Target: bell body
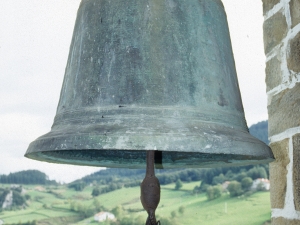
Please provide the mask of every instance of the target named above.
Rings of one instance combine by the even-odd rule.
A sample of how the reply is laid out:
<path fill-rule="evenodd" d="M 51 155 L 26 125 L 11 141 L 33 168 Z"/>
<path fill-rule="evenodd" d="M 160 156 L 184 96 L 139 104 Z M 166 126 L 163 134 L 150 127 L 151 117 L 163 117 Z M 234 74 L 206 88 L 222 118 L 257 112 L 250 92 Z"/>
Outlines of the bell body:
<path fill-rule="evenodd" d="M 242 105 L 225 11 L 220 0 L 82 0 L 79 8 L 59 103 L 51 131 L 30 144 L 26 156 L 30 158 L 51 162 L 110 167 L 144 168 L 147 149 L 160 151 L 160 157 L 156 158 L 156 164 L 166 168 L 189 167 L 203 167 L 262 163 L 272 161 L 273 157 L 269 147 L 249 134 Z"/>

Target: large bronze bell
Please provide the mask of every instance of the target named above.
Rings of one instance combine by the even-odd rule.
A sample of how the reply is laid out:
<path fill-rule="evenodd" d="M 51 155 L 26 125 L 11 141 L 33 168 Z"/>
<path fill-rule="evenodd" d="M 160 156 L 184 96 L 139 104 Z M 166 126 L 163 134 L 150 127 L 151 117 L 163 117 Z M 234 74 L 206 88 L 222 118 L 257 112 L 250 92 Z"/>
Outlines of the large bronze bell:
<path fill-rule="evenodd" d="M 49 162 L 108 167 L 145 168 L 146 150 L 156 150 L 155 159 L 156 167 L 164 168 L 203 167 L 265 163 L 274 160 L 269 147 L 249 134 L 244 114 L 236 73 L 225 11 L 221 0 L 82 0 L 79 8 L 59 103 L 51 131 L 32 142 L 26 153 L 26 157 Z"/>

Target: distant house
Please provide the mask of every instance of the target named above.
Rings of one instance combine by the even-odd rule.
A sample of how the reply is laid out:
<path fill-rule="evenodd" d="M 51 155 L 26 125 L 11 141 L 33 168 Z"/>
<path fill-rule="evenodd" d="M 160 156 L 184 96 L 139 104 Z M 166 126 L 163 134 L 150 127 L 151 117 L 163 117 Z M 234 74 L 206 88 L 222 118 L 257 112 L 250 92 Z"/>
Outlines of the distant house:
<path fill-rule="evenodd" d="M 256 189 L 261 188 L 268 191 L 270 190 L 270 181 L 267 179 L 261 178 L 257 178 L 259 179 L 254 180 L 252 185 L 251 188 L 253 190 L 258 190 Z"/>
<path fill-rule="evenodd" d="M 45 188 L 41 186 L 37 186 L 33 189 L 37 191 L 44 192 L 45 190 Z"/>
<path fill-rule="evenodd" d="M 25 194 L 27 192 L 25 188 L 24 188 L 20 185 L 15 184 L 11 184 L 10 187 L 12 189 L 16 189 L 21 188 L 21 194 Z"/>
<path fill-rule="evenodd" d="M 2 207 L 3 209 L 11 207 L 13 203 L 13 193 L 11 190 L 6 196 L 2 205 Z"/>
<path fill-rule="evenodd" d="M 225 181 L 222 185 L 222 190 L 225 191 L 227 190 L 228 186 L 230 183 L 229 181 Z"/>
<path fill-rule="evenodd" d="M 94 220 L 100 222 L 107 220 L 114 220 L 115 218 L 114 214 L 107 212 L 101 212 L 94 215 Z"/>

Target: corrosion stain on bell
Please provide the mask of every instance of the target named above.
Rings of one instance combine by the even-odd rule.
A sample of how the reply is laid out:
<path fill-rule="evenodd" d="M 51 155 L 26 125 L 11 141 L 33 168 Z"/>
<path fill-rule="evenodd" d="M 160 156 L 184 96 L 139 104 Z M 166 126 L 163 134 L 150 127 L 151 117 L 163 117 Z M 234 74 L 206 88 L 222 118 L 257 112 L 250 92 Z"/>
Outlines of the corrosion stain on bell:
<path fill-rule="evenodd" d="M 171 0 L 165 1 L 147 0 L 82 0 L 78 12 L 57 111 L 51 131 L 32 142 L 26 153 L 26 157 L 50 162 L 109 167 L 144 168 L 147 150 L 158 150 L 161 154 L 160 166 L 164 168 L 205 167 L 248 164 L 269 162 L 273 160 L 273 156 L 268 146 L 250 135 L 246 123 L 236 73 L 225 11 L 221 0 Z"/>

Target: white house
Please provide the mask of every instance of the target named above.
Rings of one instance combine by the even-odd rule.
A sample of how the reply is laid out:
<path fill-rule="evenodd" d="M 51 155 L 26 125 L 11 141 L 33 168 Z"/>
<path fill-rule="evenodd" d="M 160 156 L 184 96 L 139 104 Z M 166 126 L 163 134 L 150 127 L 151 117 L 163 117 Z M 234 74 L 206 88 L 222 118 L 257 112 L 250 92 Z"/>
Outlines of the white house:
<path fill-rule="evenodd" d="M 13 193 L 11 190 L 6 196 L 2 205 L 2 207 L 3 209 L 8 208 L 11 206 L 12 206 L 13 202 Z"/>
<path fill-rule="evenodd" d="M 114 220 L 115 218 L 114 214 L 107 212 L 101 212 L 94 215 L 94 220 L 100 222 L 104 221 L 108 219 L 109 220 Z"/>
<path fill-rule="evenodd" d="M 225 191 L 226 191 L 230 183 L 229 181 L 225 181 L 222 185 L 222 190 Z"/>
<path fill-rule="evenodd" d="M 257 189 L 259 186 L 260 184 L 262 188 L 268 191 L 269 189 L 270 191 L 270 181 L 267 179 L 261 178 L 257 178 L 259 179 L 254 180 L 252 185 L 251 188 L 253 190 L 257 190 Z"/>

